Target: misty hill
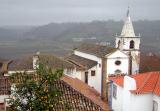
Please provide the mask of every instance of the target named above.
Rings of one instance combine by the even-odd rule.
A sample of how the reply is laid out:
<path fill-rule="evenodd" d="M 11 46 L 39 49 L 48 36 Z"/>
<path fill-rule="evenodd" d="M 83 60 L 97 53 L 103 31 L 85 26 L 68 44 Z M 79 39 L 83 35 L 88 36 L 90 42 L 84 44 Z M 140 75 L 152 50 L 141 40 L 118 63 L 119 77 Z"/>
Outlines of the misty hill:
<path fill-rule="evenodd" d="M 51 40 L 64 42 L 68 42 L 72 41 L 73 38 L 87 38 L 96 37 L 97 41 L 112 41 L 112 44 L 115 39 L 115 35 L 117 34 L 119 35 L 122 29 L 123 23 L 122 21 L 118 21 L 118 22 L 109 20 L 111 21 L 95 21 L 87 23 L 58 23 L 60 24 L 53 23 L 35 28 L 32 30 L 26 33 L 25 32 L 25 36 L 32 38 L 47 39 Z M 141 41 L 142 47 L 144 50 L 148 50 L 148 48 L 151 50 L 157 51 L 160 50 L 160 46 L 158 45 L 160 42 L 160 21 L 137 21 L 133 23 L 135 30 L 136 34 L 139 35 L 139 33 L 142 37 Z"/>
<path fill-rule="evenodd" d="M 117 22 L 109 21 L 105 22 L 99 21 L 93 21 L 95 22 L 83 23 L 62 23 L 56 24 L 58 23 L 53 23 L 46 25 L 38 27 L 34 29 L 27 33 L 26 32 L 26 36 L 31 37 L 44 39 L 61 40 L 59 41 L 68 40 L 72 40 L 72 38 L 82 38 L 97 37 L 97 39 L 103 40 L 109 39 L 106 41 L 111 40 L 111 39 L 116 33 L 121 31 L 119 30 L 122 26 L 122 22 Z"/>
<path fill-rule="evenodd" d="M 4 27 L 0 28 L 0 50 L 1 50 L 0 54 L 4 55 L 9 54 L 8 55 L 13 53 L 17 55 L 22 52 L 24 53 L 26 50 L 26 53 L 30 52 L 34 52 L 37 49 L 44 51 L 53 52 L 58 51 L 67 50 L 72 48 L 74 44 L 78 44 L 85 41 L 103 42 L 108 41 L 112 43 L 110 44 L 113 44 L 115 39 L 115 35 L 118 34 L 119 35 L 122 29 L 123 23 L 123 21 L 114 21 L 110 20 L 108 21 L 97 21 L 82 23 L 51 23 L 46 25 L 40 26 L 29 27 L 29 26 L 18 27 L 16 26 L 9 27 Z M 137 35 L 141 34 L 142 40 L 141 38 L 141 43 L 142 51 L 147 51 L 160 52 L 160 21 L 135 21 L 133 24 Z M 10 51 L 11 53 L 7 53 Z"/>
<path fill-rule="evenodd" d="M 2 28 L 0 28 L 0 41 L 9 40 L 16 38 L 18 37 L 16 36 L 18 36 L 16 31 L 6 29 Z"/>
<path fill-rule="evenodd" d="M 69 39 L 73 37 L 90 37 L 95 36 L 99 38 L 100 39 L 113 38 L 113 37 L 116 33 L 120 34 L 123 24 L 123 22 L 121 21 L 117 22 L 113 21 L 109 20 L 111 21 L 95 21 L 87 23 L 53 23 L 46 25 L 37 27 L 26 33 L 26 36 L 36 37 L 43 38 L 59 38 L 59 36 L 61 40 L 63 38 L 67 38 Z M 159 32 L 160 26 L 160 21 L 137 21 L 133 23 L 135 30 L 136 33 L 140 33 L 143 37 L 153 37 L 151 36 L 159 37 L 160 35 L 160 30 Z"/>

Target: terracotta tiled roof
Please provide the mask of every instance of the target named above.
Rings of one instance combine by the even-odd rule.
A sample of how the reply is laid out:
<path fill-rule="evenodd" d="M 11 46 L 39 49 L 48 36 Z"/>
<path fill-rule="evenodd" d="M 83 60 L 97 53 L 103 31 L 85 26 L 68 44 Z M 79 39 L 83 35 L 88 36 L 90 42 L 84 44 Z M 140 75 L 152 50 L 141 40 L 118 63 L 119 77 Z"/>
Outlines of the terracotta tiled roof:
<path fill-rule="evenodd" d="M 84 69 L 88 69 L 92 68 L 92 67 L 97 65 L 97 62 L 95 61 L 90 60 L 76 55 L 72 54 L 73 55 L 68 56 L 66 59 L 70 62 L 83 68 Z"/>
<path fill-rule="evenodd" d="M 75 50 L 83 52 L 90 54 L 92 54 L 98 57 L 104 57 L 104 56 L 117 50 L 116 48 L 105 46 L 94 44 L 87 44 L 85 43 L 83 44 Z"/>
<path fill-rule="evenodd" d="M 117 77 L 109 77 L 109 80 L 111 80 L 117 84 L 118 85 L 122 87 L 123 87 L 124 76 L 119 76 Z"/>
<path fill-rule="evenodd" d="M 160 96 L 160 72 L 149 72 L 140 74 L 130 76 L 135 79 L 136 83 L 136 90 L 132 90 L 131 92 L 135 94 L 142 94 L 149 93 L 153 93 L 159 96 Z M 112 78 L 114 77 L 110 78 L 110 80 L 111 80 L 117 84 L 118 85 L 122 87 L 123 87 L 124 77 L 119 77 L 115 78 L 117 77 Z"/>
<path fill-rule="evenodd" d="M 73 88 L 88 98 L 96 104 L 100 106 L 100 107 L 106 111 L 110 110 L 109 109 L 109 107 L 107 101 L 103 101 L 100 97 L 100 94 L 94 89 L 86 84 L 80 80 L 75 78 L 72 78 L 67 76 L 63 76 L 61 79 L 68 84 Z"/>
<path fill-rule="evenodd" d="M 144 73 L 142 72 L 160 71 L 160 55 L 150 54 L 143 53 L 141 54 L 140 65 L 140 72 Z"/>
<path fill-rule="evenodd" d="M 64 67 L 74 68 L 74 65 L 60 58 L 53 56 L 55 55 L 45 54 L 40 54 L 39 57 L 41 63 L 51 68 L 66 68 Z M 13 60 L 12 62 L 8 64 L 8 70 L 11 71 L 27 70 L 33 70 L 33 58 L 32 60 L 33 55 L 31 56 L 26 56 L 28 57 Z"/>

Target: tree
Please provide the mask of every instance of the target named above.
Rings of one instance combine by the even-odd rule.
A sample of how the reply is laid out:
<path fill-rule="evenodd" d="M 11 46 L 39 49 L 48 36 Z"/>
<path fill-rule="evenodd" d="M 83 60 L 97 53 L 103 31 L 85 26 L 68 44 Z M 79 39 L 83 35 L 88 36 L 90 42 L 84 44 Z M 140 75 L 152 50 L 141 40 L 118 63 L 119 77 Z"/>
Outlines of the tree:
<path fill-rule="evenodd" d="M 39 70 L 38 68 L 35 74 L 20 73 L 13 74 L 10 78 L 12 86 L 11 91 L 11 95 L 12 99 L 9 101 L 10 107 L 11 110 L 25 111 L 51 111 L 55 110 L 55 106 L 61 102 L 63 102 L 58 99 L 62 94 L 64 92 L 62 92 L 54 86 L 54 82 L 58 81 L 62 75 L 63 74 L 63 70 L 61 69 L 52 70 L 44 67 L 43 65 L 39 65 Z M 67 106 L 67 102 L 62 104 L 66 104 L 66 109 L 70 107 Z"/>

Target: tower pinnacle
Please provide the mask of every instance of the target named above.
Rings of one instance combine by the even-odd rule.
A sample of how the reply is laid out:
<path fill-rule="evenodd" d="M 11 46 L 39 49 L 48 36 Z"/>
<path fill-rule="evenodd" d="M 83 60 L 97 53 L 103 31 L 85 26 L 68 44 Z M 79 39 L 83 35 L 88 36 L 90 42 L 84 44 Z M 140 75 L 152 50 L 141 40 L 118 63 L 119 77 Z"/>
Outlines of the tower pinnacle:
<path fill-rule="evenodd" d="M 134 29 L 132 23 L 130 15 L 130 7 L 128 7 L 126 20 L 125 20 L 123 28 L 121 34 L 122 37 L 135 37 Z"/>
<path fill-rule="evenodd" d="M 130 7 L 128 5 L 127 16 L 128 17 L 129 17 L 130 11 Z"/>

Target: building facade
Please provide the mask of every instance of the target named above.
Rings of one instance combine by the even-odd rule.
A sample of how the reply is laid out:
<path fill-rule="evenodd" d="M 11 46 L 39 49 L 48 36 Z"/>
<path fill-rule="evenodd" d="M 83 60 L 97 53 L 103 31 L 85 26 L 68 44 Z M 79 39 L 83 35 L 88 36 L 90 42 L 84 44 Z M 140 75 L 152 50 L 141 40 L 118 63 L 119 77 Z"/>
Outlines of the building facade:
<path fill-rule="evenodd" d="M 124 23 L 123 29 L 122 30 L 121 35 L 116 37 L 116 48 L 117 48 L 124 52 L 130 56 L 130 72 L 131 74 L 135 74 L 139 73 L 140 59 L 140 35 L 138 36 L 136 36 L 134 30 L 132 22 L 130 15 L 129 8 L 128 9 L 126 19 Z"/>
<path fill-rule="evenodd" d="M 160 111 L 160 72 L 149 72 L 147 73 L 139 74 L 131 76 L 125 76 L 110 78 L 111 82 L 111 91 L 110 98 L 109 100 L 111 104 L 110 105 L 114 111 Z"/>
<path fill-rule="evenodd" d="M 125 75 L 129 75 L 136 74 L 139 72 L 140 56 L 140 36 L 136 36 L 134 32 L 134 29 L 132 23 L 131 18 L 129 14 L 129 10 L 128 8 L 127 16 L 122 30 L 121 35 L 116 37 L 116 44 L 115 48 L 101 45 L 93 44 L 82 44 L 81 46 L 74 50 L 69 59 L 67 58 L 68 61 L 71 62 L 77 66 L 81 67 L 81 70 L 77 70 L 77 68 L 76 67 L 74 71 L 72 71 L 73 74 L 65 74 L 75 78 L 77 78 L 76 77 L 86 83 L 92 87 L 94 87 L 98 92 L 103 93 L 103 88 L 108 80 L 108 76 Z M 75 55 L 76 57 L 78 59 L 75 59 Z"/>
<path fill-rule="evenodd" d="M 74 77 L 72 78 L 77 78 L 81 80 L 98 91 L 102 96 L 103 98 L 103 94 L 106 94 L 106 85 L 108 76 L 112 76 L 121 74 L 128 75 L 129 62 L 129 58 L 128 55 L 118 49 L 106 46 L 99 45 L 93 44 L 82 44 L 81 46 L 74 50 L 72 54 L 70 56 L 66 57 L 66 60 L 70 62 L 76 66 L 74 71 L 65 71 L 67 76 Z M 70 73 L 68 74 L 67 72 L 72 72 L 72 74 Z"/>

